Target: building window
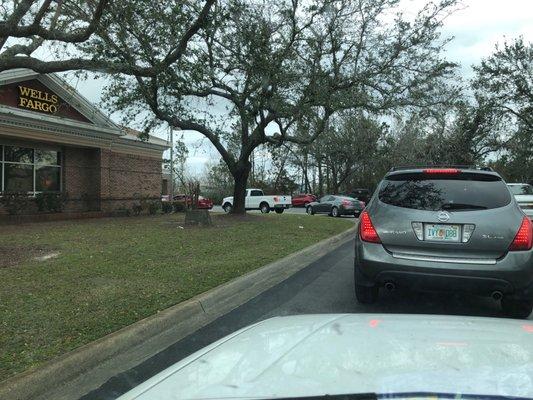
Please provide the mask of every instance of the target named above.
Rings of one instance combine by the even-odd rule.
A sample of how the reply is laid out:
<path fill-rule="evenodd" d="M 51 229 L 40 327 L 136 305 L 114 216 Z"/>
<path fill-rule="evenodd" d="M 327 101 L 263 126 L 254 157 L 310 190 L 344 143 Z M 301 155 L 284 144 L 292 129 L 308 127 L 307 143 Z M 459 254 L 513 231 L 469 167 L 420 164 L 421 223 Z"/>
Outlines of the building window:
<path fill-rule="evenodd" d="M 0 190 L 3 192 L 27 192 L 31 194 L 42 192 L 59 192 L 61 189 L 61 153 L 58 151 L 7 145 L 0 145 L 0 165 L 1 183 Z"/>

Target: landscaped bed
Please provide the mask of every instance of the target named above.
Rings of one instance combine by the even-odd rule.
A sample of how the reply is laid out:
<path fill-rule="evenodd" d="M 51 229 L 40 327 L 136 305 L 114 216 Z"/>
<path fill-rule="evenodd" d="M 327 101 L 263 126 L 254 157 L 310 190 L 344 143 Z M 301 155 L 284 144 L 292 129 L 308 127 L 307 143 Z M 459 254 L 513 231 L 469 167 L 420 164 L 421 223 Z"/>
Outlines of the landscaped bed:
<path fill-rule="evenodd" d="M 297 215 L 249 215 L 245 217 L 213 215 L 214 226 L 209 228 L 183 227 L 183 215 L 174 214 L 169 216 L 95 219 L 6 226 L 0 226 L 0 380 L 43 362 L 230 280 L 245 273 L 349 228 L 353 225 L 353 220 Z"/>

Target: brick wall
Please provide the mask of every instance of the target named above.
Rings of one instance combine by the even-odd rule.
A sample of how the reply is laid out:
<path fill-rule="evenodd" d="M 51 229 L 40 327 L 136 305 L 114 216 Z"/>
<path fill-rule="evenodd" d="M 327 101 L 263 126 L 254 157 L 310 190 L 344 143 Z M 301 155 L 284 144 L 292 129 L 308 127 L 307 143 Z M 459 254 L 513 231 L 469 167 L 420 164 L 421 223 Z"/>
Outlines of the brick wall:
<path fill-rule="evenodd" d="M 162 187 L 161 159 L 115 152 L 106 149 L 73 147 L 65 146 L 62 150 L 62 190 L 68 194 L 68 200 L 65 205 L 65 212 L 103 211 L 108 212 L 123 208 L 130 209 L 141 197 L 145 198 L 160 199 Z M 0 215 L 7 213 L 0 205 Z M 28 213 L 34 213 L 37 209 L 33 207 Z"/>
<path fill-rule="evenodd" d="M 104 211 L 109 211 L 120 208 L 130 208 L 136 202 L 139 197 L 145 197 L 157 199 L 161 196 L 161 160 L 157 158 L 153 158 L 121 153 L 117 153 L 106 150 L 101 150 L 100 168 L 101 180 L 101 209 Z"/>
<path fill-rule="evenodd" d="M 65 207 L 65 211 L 75 211 L 98 210 L 100 206 L 99 202 L 100 192 L 100 149 L 88 148 L 65 147 L 63 154 L 63 191 L 68 192 L 68 200 Z"/>

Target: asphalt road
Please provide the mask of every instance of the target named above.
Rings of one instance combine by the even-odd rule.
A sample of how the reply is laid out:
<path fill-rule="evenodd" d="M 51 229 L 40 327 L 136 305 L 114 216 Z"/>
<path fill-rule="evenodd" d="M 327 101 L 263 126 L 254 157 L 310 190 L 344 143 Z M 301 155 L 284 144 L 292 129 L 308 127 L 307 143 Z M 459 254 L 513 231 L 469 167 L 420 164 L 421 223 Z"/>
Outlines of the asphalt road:
<path fill-rule="evenodd" d="M 113 399 L 167 367 L 211 343 L 238 329 L 269 317 L 307 313 L 402 313 L 463 315 L 503 317 L 498 305 L 491 299 L 457 294 L 429 293 L 418 293 L 398 290 L 389 293 L 382 290 L 379 303 L 371 306 L 362 306 L 356 302 L 353 290 L 353 240 L 323 257 L 282 283 L 274 287 L 227 314 L 130 370 L 114 377 L 98 389 L 82 397 L 83 400 L 102 400 Z"/>

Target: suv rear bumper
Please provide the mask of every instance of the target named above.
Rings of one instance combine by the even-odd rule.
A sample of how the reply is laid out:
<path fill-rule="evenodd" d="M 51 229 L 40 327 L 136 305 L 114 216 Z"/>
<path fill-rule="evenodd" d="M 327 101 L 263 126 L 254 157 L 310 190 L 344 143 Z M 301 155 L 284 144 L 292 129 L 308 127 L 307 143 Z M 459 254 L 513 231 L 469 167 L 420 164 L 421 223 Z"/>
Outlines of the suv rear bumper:
<path fill-rule="evenodd" d="M 396 258 L 380 244 L 366 243 L 356 239 L 355 260 L 355 278 L 357 283 L 364 286 L 383 285 L 387 282 L 392 282 L 399 287 L 407 287 L 422 290 L 449 291 L 462 291 L 482 295 L 489 295 L 495 291 L 499 291 L 506 295 L 515 296 L 521 298 L 533 299 L 533 251 L 511 252 L 491 265 L 479 264 L 431 261 L 422 261 Z"/>

